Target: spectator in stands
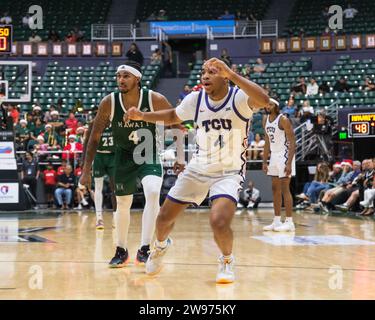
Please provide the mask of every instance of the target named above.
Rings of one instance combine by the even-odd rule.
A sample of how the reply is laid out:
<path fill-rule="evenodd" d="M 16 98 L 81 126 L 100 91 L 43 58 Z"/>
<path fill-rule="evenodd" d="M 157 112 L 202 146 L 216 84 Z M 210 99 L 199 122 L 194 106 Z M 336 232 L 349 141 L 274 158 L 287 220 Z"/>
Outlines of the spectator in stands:
<path fill-rule="evenodd" d="M 331 14 L 329 12 L 329 8 L 327 5 L 322 11 L 322 17 L 326 20 L 328 20 L 330 18 Z"/>
<path fill-rule="evenodd" d="M 76 42 L 84 41 L 84 32 L 81 30 L 80 30 L 78 26 L 75 26 L 72 32 L 74 35 L 76 39 Z"/>
<path fill-rule="evenodd" d="M 344 17 L 347 19 L 353 19 L 356 15 L 358 12 L 358 10 L 352 7 L 350 3 L 349 3 L 347 8 L 343 11 Z"/>
<path fill-rule="evenodd" d="M 158 63 L 158 64 L 162 62 L 162 53 L 160 49 L 158 48 L 157 50 L 156 48 L 151 57 L 151 63 Z"/>
<path fill-rule="evenodd" d="M 369 216 L 374 214 L 375 212 L 374 208 L 375 194 L 375 179 L 373 179 L 372 186 L 372 187 L 365 190 L 364 193 L 364 200 L 360 202 L 360 205 L 365 208 L 364 209 L 361 214 L 365 216 Z"/>
<path fill-rule="evenodd" d="M 255 73 L 259 73 L 260 74 L 264 72 L 266 68 L 266 65 L 264 64 L 262 59 L 260 58 L 259 57 L 256 61 L 256 65 L 255 63 L 253 70 Z"/>
<path fill-rule="evenodd" d="M 79 159 L 77 162 L 76 169 L 75 167 L 74 174 L 76 178 L 79 178 L 80 177 L 82 173 L 82 169 L 83 165 L 82 159 Z"/>
<path fill-rule="evenodd" d="M 157 21 L 167 21 L 168 19 L 168 17 L 166 11 L 164 9 L 160 9 L 157 17 L 156 18 Z"/>
<path fill-rule="evenodd" d="M 172 49 L 170 45 L 167 41 L 163 41 L 162 43 L 162 47 L 161 52 L 162 50 L 163 64 L 163 76 L 166 77 L 173 77 L 173 54 Z"/>
<path fill-rule="evenodd" d="M 330 93 L 330 88 L 327 83 L 327 81 L 323 81 L 321 85 L 319 87 L 319 93 L 323 94 Z"/>
<path fill-rule="evenodd" d="M 68 118 L 69 119 L 65 120 L 65 124 L 66 128 L 71 130 L 73 133 L 76 132 L 78 121 L 75 117 L 75 115 L 73 111 L 69 112 Z"/>
<path fill-rule="evenodd" d="M 328 183 L 329 175 L 329 164 L 325 162 L 321 162 L 317 164 L 315 176 L 312 182 L 309 182 L 304 185 L 303 193 L 296 196 L 298 198 L 304 201 L 300 206 L 298 206 L 299 209 L 306 208 L 309 204 L 313 203 L 317 203 L 319 195 L 321 191 L 329 188 L 330 187 Z"/>
<path fill-rule="evenodd" d="M 65 170 L 66 167 L 68 163 L 67 164 L 67 160 L 63 159 L 61 162 L 61 164 L 58 168 L 57 170 L 57 174 L 60 175 L 64 174 Z"/>
<path fill-rule="evenodd" d="M 43 121 L 46 123 L 50 122 L 52 119 L 51 112 L 56 111 L 57 111 L 56 106 L 54 105 L 50 105 L 48 109 L 46 111 L 44 115 L 44 117 Z"/>
<path fill-rule="evenodd" d="M 367 78 L 366 76 L 364 86 L 363 85 L 362 90 L 366 92 L 369 91 L 375 91 L 375 85 L 368 76 Z"/>
<path fill-rule="evenodd" d="M 339 80 L 337 81 L 333 88 L 333 91 L 342 92 L 348 92 L 350 91 L 350 87 L 347 83 L 347 80 L 343 77 Z"/>
<path fill-rule="evenodd" d="M 307 86 L 306 92 L 306 96 L 314 96 L 318 94 L 319 88 L 319 87 L 315 79 L 311 77 L 310 82 Z"/>
<path fill-rule="evenodd" d="M 230 13 L 229 14 L 229 10 L 225 10 L 224 14 L 222 14 L 222 15 L 218 17 L 218 19 L 223 20 L 231 20 L 235 19 L 235 15 Z"/>
<path fill-rule="evenodd" d="M 27 122 L 25 119 L 21 119 L 19 123 L 19 125 L 17 125 L 15 129 L 16 137 L 16 141 L 22 150 L 26 150 L 26 147 L 28 143 L 30 138 L 29 134 L 30 130 L 27 127 Z"/>
<path fill-rule="evenodd" d="M 242 70 L 242 75 L 249 80 L 250 80 L 252 69 L 250 65 L 248 64 L 246 64 Z"/>
<path fill-rule="evenodd" d="M 41 119 L 39 117 L 35 119 L 34 126 L 32 133 L 33 140 L 34 139 L 35 139 L 45 131 L 45 127 Z"/>
<path fill-rule="evenodd" d="M 244 191 L 240 193 L 239 205 L 237 206 L 239 207 L 243 206 L 249 209 L 257 209 L 259 204 L 261 200 L 260 193 L 260 191 L 254 187 L 254 183 L 252 181 L 248 181 L 248 188 L 244 190 Z"/>
<path fill-rule="evenodd" d="M 33 108 L 32 113 L 31 111 L 33 121 L 35 124 L 35 121 L 37 118 L 42 119 L 44 118 L 43 114 L 42 109 L 39 105 L 34 105 Z"/>
<path fill-rule="evenodd" d="M 55 197 L 57 202 L 60 209 L 66 209 L 71 208 L 72 199 L 73 193 L 74 188 L 75 190 L 75 178 L 73 173 L 72 172 L 72 167 L 69 165 L 67 165 L 64 170 L 64 174 L 58 176 L 57 183 L 57 188 L 55 191 Z M 63 197 L 65 198 L 65 202 L 63 201 Z"/>
<path fill-rule="evenodd" d="M 82 144 L 84 143 L 85 128 L 82 126 L 81 126 L 77 128 L 76 133 L 76 142 L 78 142 Z"/>
<path fill-rule="evenodd" d="M 305 83 L 305 79 L 302 75 L 298 80 L 298 83 L 294 85 L 291 89 L 291 93 L 294 97 L 294 95 L 298 95 L 302 94 L 305 95 L 306 93 L 307 87 Z"/>
<path fill-rule="evenodd" d="M 29 28 L 29 21 L 32 20 L 31 16 L 28 12 L 22 19 L 22 23 L 23 27 Z"/>
<path fill-rule="evenodd" d="M 47 197 L 47 202 L 48 206 L 52 206 L 54 201 L 54 194 L 57 182 L 57 178 L 58 176 L 56 170 L 55 171 L 51 162 L 48 162 L 48 163 L 45 170 L 44 170 L 42 174 L 43 178 L 45 193 Z"/>
<path fill-rule="evenodd" d="M 232 64 L 231 69 L 231 70 L 237 74 L 240 74 L 240 72 L 238 68 L 238 65 L 237 64 Z"/>
<path fill-rule="evenodd" d="M 76 35 L 75 35 L 73 31 L 72 31 L 68 32 L 68 33 L 65 38 L 65 41 L 68 43 L 76 43 L 77 41 Z"/>
<path fill-rule="evenodd" d="M 51 124 L 47 123 L 45 126 L 44 141 L 48 144 L 50 148 L 54 149 L 57 147 L 58 141 L 58 136 L 55 131 Z"/>
<path fill-rule="evenodd" d="M 84 206 L 85 207 L 89 205 L 88 199 L 89 201 L 90 197 L 90 193 L 86 186 L 78 186 L 75 191 L 77 199 L 78 205 L 78 206 L 73 209 L 80 210 L 82 210 Z"/>
<path fill-rule="evenodd" d="M 144 60 L 144 58 L 142 53 L 139 49 L 136 43 L 133 42 L 130 47 L 126 54 L 126 56 L 129 60 L 134 61 L 141 65 L 142 67 Z"/>
<path fill-rule="evenodd" d="M 246 16 L 246 20 L 249 21 L 256 22 L 257 20 L 256 16 L 249 10 L 248 9 Z"/>
<path fill-rule="evenodd" d="M 9 14 L 8 12 L 5 12 L 3 16 L 0 19 L 0 23 L 3 24 L 10 24 L 12 23 L 12 19 Z"/>
<path fill-rule="evenodd" d="M 190 95 L 191 89 L 189 86 L 190 85 L 185 85 L 183 90 L 179 95 L 179 104 L 189 93 Z"/>
<path fill-rule="evenodd" d="M 316 120 L 314 114 L 314 110 L 312 106 L 311 108 L 309 101 L 307 100 L 305 101 L 304 102 L 302 108 L 302 114 L 299 119 L 300 120 L 300 124 L 306 123 L 307 128 L 309 131 L 313 128 L 313 124 L 314 124 Z"/>
<path fill-rule="evenodd" d="M 54 130 L 57 134 L 60 134 L 61 131 L 64 131 L 64 124 L 63 119 L 60 118 L 59 112 L 55 110 L 51 112 L 51 119 L 49 123 L 50 124 L 53 126 Z"/>
<path fill-rule="evenodd" d="M 42 161 L 46 159 L 48 150 L 48 144 L 45 143 L 44 137 L 40 135 L 40 136 L 37 137 L 37 145 L 36 143 L 33 147 L 34 151 L 38 156 L 40 161 L 41 160 Z"/>
<path fill-rule="evenodd" d="M 235 18 L 237 20 L 246 20 L 247 18 L 247 17 L 246 13 L 244 13 L 239 10 L 237 10 Z"/>
<path fill-rule="evenodd" d="M 259 133 L 258 132 L 255 136 L 254 141 L 251 142 L 250 147 L 250 159 L 253 160 L 259 160 L 263 159 L 263 152 L 265 144 L 265 141 Z"/>
<path fill-rule="evenodd" d="M 17 107 L 11 104 L 8 107 L 8 116 L 10 116 L 13 120 L 13 125 L 17 125 L 18 123 L 20 114 Z"/>
<path fill-rule="evenodd" d="M 29 113 L 26 114 L 27 126 L 27 128 L 30 130 L 28 131 L 33 131 L 35 127 L 34 122 L 33 114 L 29 112 Z"/>
<path fill-rule="evenodd" d="M 28 41 L 33 43 L 37 43 L 42 41 L 41 37 L 38 35 L 36 31 L 33 31 Z"/>
<path fill-rule="evenodd" d="M 327 26 L 322 34 L 322 36 L 334 36 L 337 32 L 337 30 L 333 30 L 328 27 Z"/>
<path fill-rule="evenodd" d="M 59 34 L 56 30 L 50 30 L 48 36 L 48 40 L 52 42 L 57 42 L 61 41 L 61 38 Z"/>
<path fill-rule="evenodd" d="M 229 67 L 232 65 L 232 60 L 228 53 L 228 51 L 225 47 L 223 50 L 222 48 L 222 51 L 220 59 L 226 63 Z"/>
<path fill-rule="evenodd" d="M 298 36 L 302 38 L 305 36 L 305 32 L 304 28 L 300 28 Z"/>
<path fill-rule="evenodd" d="M 296 115 L 297 110 L 297 106 L 295 105 L 295 101 L 293 96 L 290 96 L 288 101 L 287 105 L 282 108 L 281 112 L 289 118 L 294 118 Z"/>
<path fill-rule="evenodd" d="M 68 136 L 68 142 L 66 146 L 63 149 L 63 151 L 62 158 L 70 161 L 77 160 L 79 160 L 78 159 L 83 151 L 83 147 L 81 143 L 74 141 L 76 140 L 76 136 L 72 134 Z"/>
<path fill-rule="evenodd" d="M 22 166 L 21 177 L 22 183 L 30 186 L 30 191 L 33 196 L 36 197 L 36 189 L 37 181 L 39 177 L 40 174 L 38 162 L 37 160 L 33 158 L 33 156 L 31 152 L 26 152 L 25 159 L 23 162 Z"/>

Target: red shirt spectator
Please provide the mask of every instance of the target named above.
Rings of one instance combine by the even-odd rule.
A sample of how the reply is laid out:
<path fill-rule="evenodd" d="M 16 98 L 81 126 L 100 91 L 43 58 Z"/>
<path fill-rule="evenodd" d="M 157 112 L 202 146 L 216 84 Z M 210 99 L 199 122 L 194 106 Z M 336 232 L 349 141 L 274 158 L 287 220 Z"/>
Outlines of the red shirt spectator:
<path fill-rule="evenodd" d="M 81 167 L 77 167 L 74 172 L 74 174 L 76 177 L 80 177 L 82 173 L 82 168 Z"/>
<path fill-rule="evenodd" d="M 61 166 L 58 167 L 57 171 L 57 175 L 61 175 L 64 174 L 66 165 L 67 165 L 67 161 L 66 160 L 62 160 Z"/>
<path fill-rule="evenodd" d="M 65 122 L 65 124 L 68 129 L 71 129 L 71 132 L 75 133 L 78 125 L 78 121 L 75 117 L 74 113 L 72 112 L 69 113 L 69 117 Z"/>
<path fill-rule="evenodd" d="M 75 153 L 80 151 L 83 152 L 83 146 L 81 143 L 77 142 L 75 142 L 76 136 L 74 135 L 69 135 L 68 142 L 68 144 L 63 148 L 64 153 L 62 154 L 62 158 L 66 160 L 73 160 L 75 157 Z M 65 151 L 69 151 L 69 153 L 68 153 Z"/>
<path fill-rule="evenodd" d="M 43 171 L 44 179 L 44 184 L 47 185 L 55 186 L 57 182 L 57 172 L 52 168 L 47 168 L 47 169 Z"/>
<path fill-rule="evenodd" d="M 19 120 L 19 113 L 16 107 L 12 106 L 9 106 L 8 112 L 9 110 L 9 116 L 12 117 L 13 121 L 13 124 L 17 124 Z"/>

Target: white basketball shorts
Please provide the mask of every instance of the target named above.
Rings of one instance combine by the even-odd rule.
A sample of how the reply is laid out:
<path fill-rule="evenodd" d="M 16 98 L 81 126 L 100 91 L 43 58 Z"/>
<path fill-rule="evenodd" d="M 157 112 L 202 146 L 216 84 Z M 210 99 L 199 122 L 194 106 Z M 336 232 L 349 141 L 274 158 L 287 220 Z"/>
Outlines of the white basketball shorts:
<path fill-rule="evenodd" d="M 175 202 L 183 204 L 191 204 L 198 206 L 203 202 L 209 192 L 209 197 L 211 201 L 220 198 L 228 198 L 237 204 L 239 197 L 239 193 L 242 188 L 243 179 L 241 175 L 239 174 L 217 177 L 205 176 L 195 172 L 186 168 L 184 172 L 180 174 L 174 186 L 170 190 L 167 196 L 168 199 Z"/>
<path fill-rule="evenodd" d="M 271 152 L 271 156 L 269 162 L 267 175 L 274 177 L 282 178 L 286 178 L 285 171 L 287 161 L 288 160 L 285 152 L 275 153 L 276 152 Z M 295 176 L 296 174 L 295 158 L 293 158 L 292 163 L 292 173 L 290 177 Z"/>

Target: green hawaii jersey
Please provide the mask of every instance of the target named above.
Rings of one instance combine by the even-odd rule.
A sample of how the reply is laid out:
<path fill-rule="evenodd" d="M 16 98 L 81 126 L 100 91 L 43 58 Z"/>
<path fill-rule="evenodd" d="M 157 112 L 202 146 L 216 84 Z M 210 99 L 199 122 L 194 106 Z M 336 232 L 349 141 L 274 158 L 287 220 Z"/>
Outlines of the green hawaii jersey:
<path fill-rule="evenodd" d="M 108 126 L 103 132 L 100 139 L 98 148 L 97 149 L 98 151 L 111 152 L 111 153 L 115 152 L 115 148 L 113 134 L 111 126 Z"/>
<path fill-rule="evenodd" d="M 148 155 L 151 155 L 155 161 L 158 157 L 157 138 L 156 126 L 155 124 L 142 121 L 133 121 L 131 120 L 125 123 L 123 119 L 125 111 L 126 110 L 121 98 L 121 93 L 112 93 L 112 98 L 114 98 L 114 109 L 112 121 L 112 128 L 114 140 L 117 148 L 119 148 L 125 153 L 132 157 L 144 153 L 146 147 L 148 151 Z M 152 103 L 148 100 L 151 99 L 151 91 L 145 89 L 141 89 L 140 98 L 140 104 L 139 109 L 144 112 L 153 111 L 151 107 Z"/>

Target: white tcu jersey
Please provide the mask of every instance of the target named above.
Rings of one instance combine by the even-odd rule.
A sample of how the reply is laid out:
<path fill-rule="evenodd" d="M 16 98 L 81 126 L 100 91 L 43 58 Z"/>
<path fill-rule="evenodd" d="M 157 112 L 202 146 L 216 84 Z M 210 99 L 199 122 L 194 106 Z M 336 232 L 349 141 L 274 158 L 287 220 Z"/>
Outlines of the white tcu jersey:
<path fill-rule="evenodd" d="M 279 114 L 273 122 L 270 122 L 268 114 L 265 127 L 265 131 L 269 139 L 271 155 L 273 153 L 284 153 L 288 152 L 288 147 L 289 145 L 284 130 L 280 129 L 279 124 L 282 114 Z"/>
<path fill-rule="evenodd" d="M 196 139 L 196 152 L 193 156 L 188 166 L 190 170 L 197 172 L 203 175 L 216 176 L 239 174 L 243 174 L 246 169 L 246 157 L 247 141 L 249 126 L 249 118 L 244 117 L 236 106 L 235 99 L 240 89 L 236 87 L 231 87 L 227 96 L 220 105 L 213 107 L 210 102 L 207 93 L 203 89 L 199 94 L 196 106 L 194 120 L 197 126 Z M 248 111 L 248 115 L 253 113 Z"/>

